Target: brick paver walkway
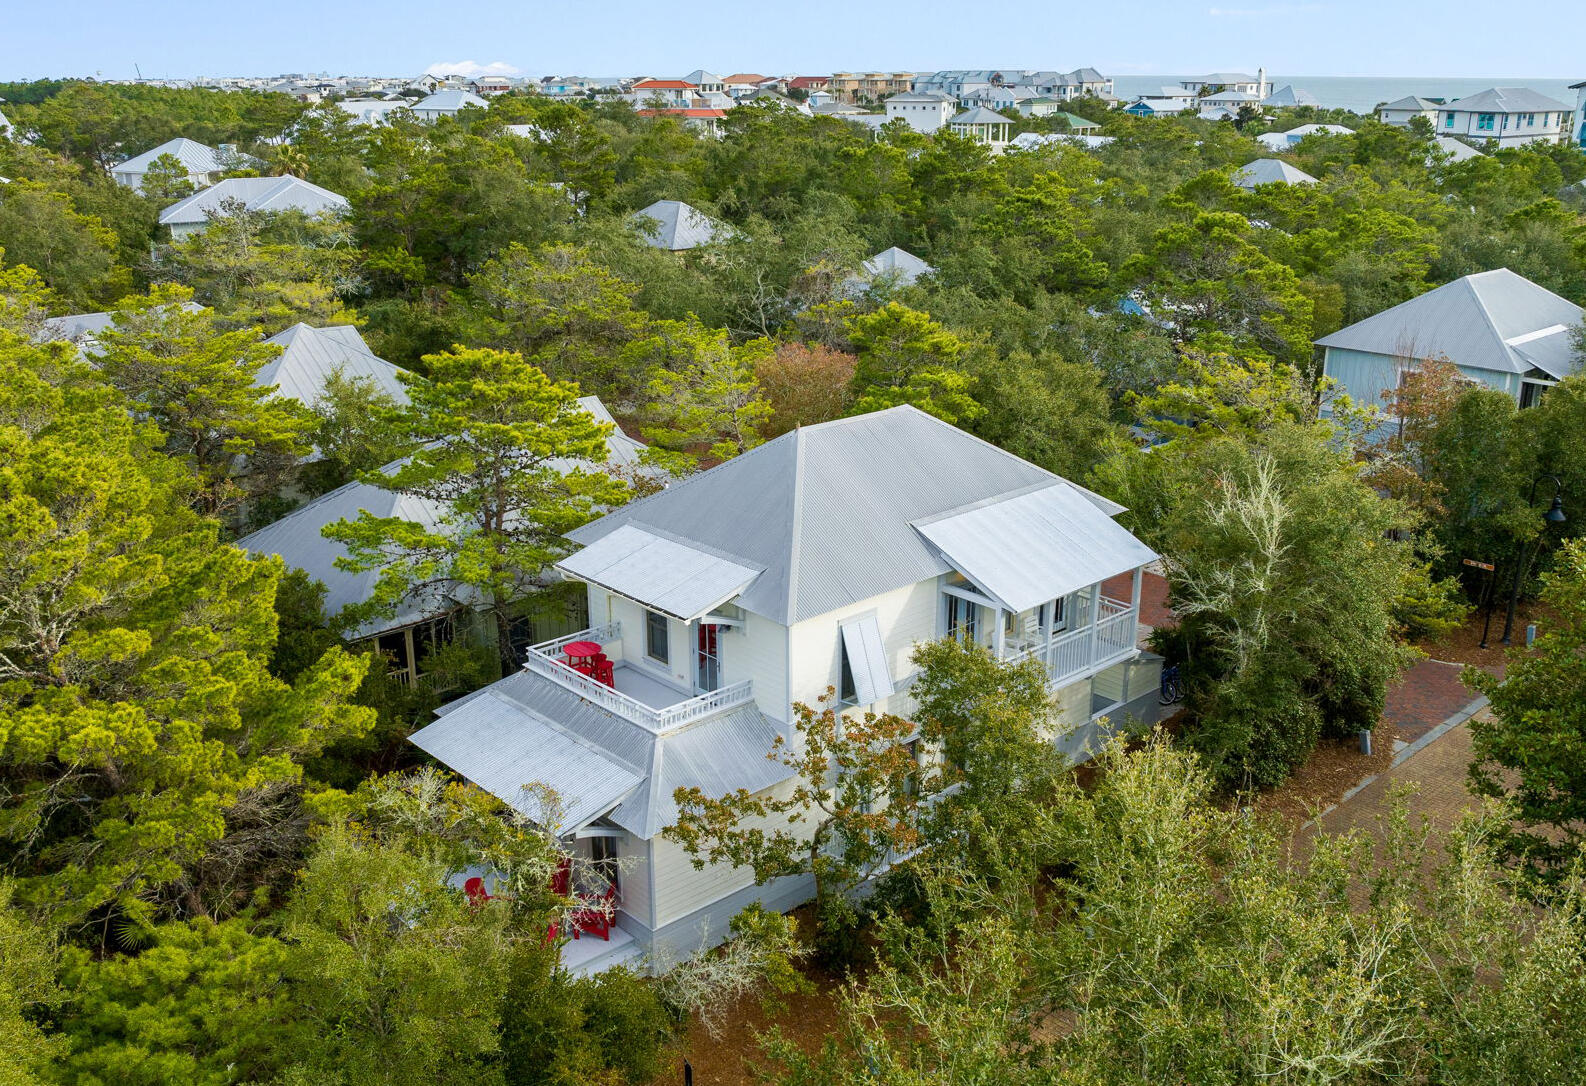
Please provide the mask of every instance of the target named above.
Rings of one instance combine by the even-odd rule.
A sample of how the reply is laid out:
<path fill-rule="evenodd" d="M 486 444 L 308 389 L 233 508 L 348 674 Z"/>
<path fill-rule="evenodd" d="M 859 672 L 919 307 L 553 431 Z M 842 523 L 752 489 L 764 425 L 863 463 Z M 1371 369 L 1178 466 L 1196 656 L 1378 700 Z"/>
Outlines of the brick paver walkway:
<path fill-rule="evenodd" d="M 1468 705 L 1477 696 L 1459 680 L 1464 666 L 1433 660 L 1422 660 L 1405 671 L 1398 682 L 1389 690 L 1383 716 L 1394 728 L 1396 740 L 1395 752 L 1414 742 Z"/>

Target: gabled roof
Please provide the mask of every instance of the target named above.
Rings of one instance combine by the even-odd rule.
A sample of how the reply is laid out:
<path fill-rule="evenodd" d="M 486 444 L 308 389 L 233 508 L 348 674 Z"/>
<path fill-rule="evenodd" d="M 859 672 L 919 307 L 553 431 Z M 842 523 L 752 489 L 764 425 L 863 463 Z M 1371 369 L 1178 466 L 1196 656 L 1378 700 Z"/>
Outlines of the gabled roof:
<path fill-rule="evenodd" d="M 282 353 L 259 370 L 255 379 L 256 386 L 276 388 L 281 395 L 294 398 L 311 408 L 323 398 L 326 382 L 332 373 L 339 371 L 347 378 L 369 379 L 379 391 L 405 406 L 409 401 L 408 391 L 397 376 L 401 371 L 398 367 L 374 355 L 355 327 L 349 325 L 316 328 L 300 322 L 268 338 L 265 342 L 282 346 Z"/>
<path fill-rule="evenodd" d="M 558 833 L 569 833 L 603 815 L 642 839 L 651 839 L 676 820 L 675 791 L 694 786 L 714 797 L 743 787 L 753 794 L 789 778 L 793 771 L 768 756 L 780 729 L 751 703 L 659 734 L 608 711 L 543 676 L 524 670 L 440 708 L 437 721 L 410 736 L 410 740 L 468 779 L 534 819 L 542 814 L 523 791 L 524 784 L 541 783 L 554 790 L 565 807 Z"/>
<path fill-rule="evenodd" d="M 1569 331 L 1581 323 L 1581 307 L 1504 268 L 1465 276 L 1320 339 L 1318 345 L 1390 356 L 1406 355 L 1423 359 L 1444 356 L 1459 366 L 1502 373 L 1524 373 L 1535 367 L 1550 373 L 1569 371 Z"/>
<path fill-rule="evenodd" d="M 866 278 L 873 279 L 888 275 L 903 286 L 912 283 L 922 275 L 931 274 L 936 270 L 922 259 L 894 245 L 864 261 L 861 267 Z"/>
<path fill-rule="evenodd" d="M 1052 486 L 1069 487 L 1086 498 L 1088 519 L 1111 517 L 1122 508 L 908 405 L 798 429 L 568 533 L 578 543 L 590 545 L 628 524 L 764 570 L 734 603 L 785 626 L 946 572 L 952 567 L 914 526 L 916 521 Z"/>
<path fill-rule="evenodd" d="M 141 154 L 128 159 L 112 167 L 111 173 L 144 174 L 153 162 L 163 155 L 170 154 L 177 158 L 191 175 L 199 175 L 222 172 L 239 161 L 254 161 L 244 156 L 236 156 L 235 160 L 229 161 L 216 149 L 183 137 L 177 137 Z"/>
<path fill-rule="evenodd" d="M 488 109 L 488 101 L 469 91 L 453 89 L 440 91 L 430 95 L 415 104 L 412 108 L 416 111 L 454 113 L 468 106 Z"/>
<path fill-rule="evenodd" d="M 1234 172 L 1231 179 L 1236 186 L 1249 189 L 1260 185 L 1277 183 L 1290 184 L 1313 184 L 1317 182 L 1316 178 L 1286 162 L 1275 159 L 1259 159 L 1247 164 Z"/>
<path fill-rule="evenodd" d="M 380 573 L 376 570 L 353 573 L 337 568 L 335 562 L 349 553 L 343 544 L 324 538 L 321 529 L 340 520 L 355 520 L 363 509 L 378 517 L 395 517 L 420 523 L 432 531 L 441 527 L 448 511 L 440 504 L 367 483 L 353 482 L 321 495 L 278 520 L 238 540 L 236 545 L 253 553 L 279 555 L 289 566 L 303 570 L 326 586 L 325 613 L 332 615 L 351 604 L 361 604 L 371 599 Z M 408 625 L 446 610 L 434 598 L 408 600 L 392 618 L 374 619 L 350 633 L 357 639 Z M 607 439 L 608 464 L 620 467 L 633 467 L 643 446 L 615 430 Z M 578 403 L 601 421 L 611 421 L 610 413 L 596 397 L 582 397 Z M 387 476 L 397 471 L 401 460 L 381 468 Z"/>
<path fill-rule="evenodd" d="M 1295 88 L 1291 84 L 1275 90 L 1261 101 L 1261 105 L 1268 107 L 1319 106 L 1320 102 L 1314 95 L 1307 91 Z"/>
<path fill-rule="evenodd" d="M 1012 120 L 984 106 L 980 106 L 959 114 L 950 119 L 949 124 L 956 125 L 1013 124 Z"/>
<path fill-rule="evenodd" d="M 684 202 L 673 200 L 659 200 L 631 216 L 633 221 L 654 220 L 644 226 L 644 239 L 655 247 L 676 251 L 682 251 L 708 244 L 729 234 L 730 228 L 710 218 Z"/>
<path fill-rule="evenodd" d="M 1440 103 L 1419 96 L 1412 95 L 1384 104 L 1378 108 L 1382 110 L 1411 111 L 1434 111 L 1439 108 Z"/>
<path fill-rule="evenodd" d="M 228 178 L 172 204 L 160 213 L 159 222 L 163 225 L 206 223 L 215 215 L 224 213 L 222 205 L 224 201 L 239 201 L 249 210 L 263 212 L 299 211 L 311 215 L 323 212 L 339 213 L 348 210 L 349 204 L 345 197 L 290 175 L 274 177 Z"/>
<path fill-rule="evenodd" d="M 1488 157 L 1480 151 L 1453 137 L 1442 135 L 1434 136 L 1434 142 L 1438 151 L 1447 156 L 1450 162 L 1459 162 L 1478 157 Z"/>
<path fill-rule="evenodd" d="M 1506 113 L 1531 112 L 1570 112 L 1570 107 L 1528 88 L 1510 87 L 1489 89 L 1448 103 L 1438 108 L 1446 111 Z"/>

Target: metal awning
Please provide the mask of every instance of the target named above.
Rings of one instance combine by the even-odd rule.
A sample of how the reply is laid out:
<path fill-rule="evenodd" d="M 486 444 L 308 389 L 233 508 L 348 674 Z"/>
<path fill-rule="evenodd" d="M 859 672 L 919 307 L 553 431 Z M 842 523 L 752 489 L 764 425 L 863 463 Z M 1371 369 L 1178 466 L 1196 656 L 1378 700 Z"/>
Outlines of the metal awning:
<path fill-rule="evenodd" d="M 883 640 L 876 615 L 870 615 L 841 623 L 841 633 L 858 704 L 868 705 L 891 695 L 895 688 L 887 665 Z"/>
<path fill-rule="evenodd" d="M 946 561 L 1008 609 L 1017 613 L 1153 561 L 1157 555 L 1113 520 L 1081 490 L 1062 482 L 985 505 L 913 524 Z"/>
<path fill-rule="evenodd" d="M 742 593 L 763 571 L 634 526 L 626 524 L 558 563 L 556 567 L 570 576 L 597 585 L 684 622 L 694 621 Z"/>
<path fill-rule="evenodd" d="M 558 834 L 575 831 L 614 808 L 643 782 L 640 774 L 556 728 L 511 701 L 489 692 L 467 701 L 409 737 L 413 743 L 462 776 L 537 821 L 546 816 L 533 795 L 524 792 L 524 785 L 541 784 L 553 791 L 560 806 L 560 825 L 548 827 Z"/>

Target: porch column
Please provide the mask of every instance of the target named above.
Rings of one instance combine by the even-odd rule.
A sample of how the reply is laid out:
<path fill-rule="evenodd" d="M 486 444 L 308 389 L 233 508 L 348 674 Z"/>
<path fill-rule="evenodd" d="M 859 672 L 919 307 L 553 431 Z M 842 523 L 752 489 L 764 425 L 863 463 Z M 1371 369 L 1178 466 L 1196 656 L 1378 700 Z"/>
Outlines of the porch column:
<path fill-rule="evenodd" d="M 1005 648 L 1004 611 L 999 605 L 993 609 L 994 632 L 994 646 L 995 658 L 1000 661 L 1005 658 Z"/>
<path fill-rule="evenodd" d="M 1097 647 L 1099 632 L 1101 585 L 1099 581 L 1091 586 L 1090 595 L 1091 600 L 1090 609 L 1090 617 L 1089 654 L 1086 667 L 1093 666 L 1097 658 Z"/>
<path fill-rule="evenodd" d="M 1140 621 L 1140 609 L 1142 593 L 1144 566 L 1135 567 L 1133 575 L 1131 605 L 1134 614 L 1135 628 L 1132 639 L 1138 642 Z"/>

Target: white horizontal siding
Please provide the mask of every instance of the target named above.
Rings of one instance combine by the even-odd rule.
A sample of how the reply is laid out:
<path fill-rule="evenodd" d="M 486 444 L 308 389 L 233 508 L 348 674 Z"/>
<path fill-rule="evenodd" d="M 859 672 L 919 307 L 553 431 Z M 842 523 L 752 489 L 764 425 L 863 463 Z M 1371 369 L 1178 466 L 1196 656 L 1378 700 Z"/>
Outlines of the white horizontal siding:
<path fill-rule="evenodd" d="M 938 633 L 939 590 L 935 578 L 888 592 L 795 624 L 790 630 L 793 699 L 813 706 L 829 687 L 836 687 L 840 680 L 841 623 L 850 619 L 874 612 L 883 638 L 886 660 L 895 684 L 914 672 L 912 654 L 917 643 L 934 639 Z M 900 693 L 870 708 L 903 713 L 912 708 L 912 701 Z"/>

